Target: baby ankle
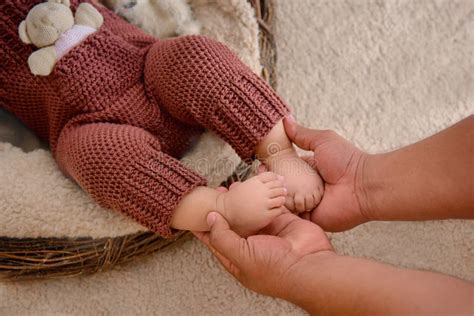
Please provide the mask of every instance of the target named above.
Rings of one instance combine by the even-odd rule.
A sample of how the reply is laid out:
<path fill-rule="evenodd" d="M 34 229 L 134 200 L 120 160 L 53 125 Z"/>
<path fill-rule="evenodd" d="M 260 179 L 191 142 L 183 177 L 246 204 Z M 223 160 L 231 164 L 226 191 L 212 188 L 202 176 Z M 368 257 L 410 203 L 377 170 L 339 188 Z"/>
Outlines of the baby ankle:
<path fill-rule="evenodd" d="M 265 159 L 273 154 L 278 152 L 282 150 L 293 148 L 291 141 L 287 137 L 282 121 L 279 121 L 272 129 L 257 145 L 255 149 L 255 154 L 259 160 Z"/>
<path fill-rule="evenodd" d="M 227 213 L 230 213 L 226 210 L 225 203 L 225 198 L 226 194 L 229 194 L 226 192 L 221 192 L 216 196 L 215 205 L 215 211 L 217 211 L 219 213 L 228 221 L 230 220 L 229 215 L 231 215 Z"/>
<path fill-rule="evenodd" d="M 263 159 L 259 160 L 263 163 L 268 166 L 269 166 L 274 162 L 279 161 L 283 159 L 287 159 L 298 158 L 298 156 L 296 151 L 292 146 L 288 148 L 282 148 L 274 149 L 276 150 L 270 152 L 268 156 Z"/>

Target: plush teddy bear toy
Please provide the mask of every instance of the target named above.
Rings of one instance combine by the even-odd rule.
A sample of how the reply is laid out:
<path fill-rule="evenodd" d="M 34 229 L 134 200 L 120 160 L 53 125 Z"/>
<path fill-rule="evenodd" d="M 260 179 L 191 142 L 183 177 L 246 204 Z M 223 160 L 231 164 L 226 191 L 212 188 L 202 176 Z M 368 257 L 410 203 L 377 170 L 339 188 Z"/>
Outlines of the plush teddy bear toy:
<path fill-rule="evenodd" d="M 28 64 L 31 72 L 35 75 L 47 76 L 51 73 L 57 61 L 71 49 L 91 34 L 97 31 L 103 23 L 103 17 L 90 3 L 81 3 L 78 7 L 74 17 L 70 8 L 70 4 L 69 0 L 49 0 L 45 3 L 41 3 L 33 7 L 28 14 L 25 20 L 20 23 L 19 28 L 19 35 L 22 41 L 27 44 L 32 44 L 39 48 L 28 57 Z"/>

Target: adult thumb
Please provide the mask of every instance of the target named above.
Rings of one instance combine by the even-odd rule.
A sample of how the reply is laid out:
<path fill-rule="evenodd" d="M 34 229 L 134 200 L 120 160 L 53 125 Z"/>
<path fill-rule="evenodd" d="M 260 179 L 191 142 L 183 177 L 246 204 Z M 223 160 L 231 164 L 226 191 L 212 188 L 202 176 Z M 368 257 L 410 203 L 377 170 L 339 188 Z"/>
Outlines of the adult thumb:
<path fill-rule="evenodd" d="M 309 151 L 314 151 L 315 147 L 314 143 L 317 136 L 317 131 L 302 126 L 297 123 L 292 115 L 284 118 L 284 121 L 283 121 L 286 133 L 290 140 L 295 144 L 302 149 Z"/>
<path fill-rule="evenodd" d="M 247 242 L 233 231 L 230 228 L 228 223 L 219 213 L 215 212 L 210 212 L 207 217 L 207 222 L 210 227 L 210 237 L 209 242 L 212 247 L 216 250 L 223 256 L 232 262 L 233 264 L 238 265 L 242 259 L 240 249 L 241 251 L 241 242 Z"/>

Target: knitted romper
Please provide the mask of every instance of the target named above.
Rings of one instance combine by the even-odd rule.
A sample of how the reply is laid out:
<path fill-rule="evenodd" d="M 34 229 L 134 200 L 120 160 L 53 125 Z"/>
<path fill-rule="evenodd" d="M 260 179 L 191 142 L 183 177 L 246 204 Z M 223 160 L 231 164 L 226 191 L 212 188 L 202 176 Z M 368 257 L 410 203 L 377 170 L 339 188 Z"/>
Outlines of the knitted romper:
<path fill-rule="evenodd" d="M 224 45 L 203 36 L 193 36 L 162 40 L 151 37 L 104 8 L 96 7 L 105 19 L 101 28 L 58 60 L 51 75 L 44 77 L 31 75 L 26 61 L 35 47 L 21 43 L 18 34 L 18 26 L 33 6 L 43 0 L 3 0 L 0 5 L 0 106 L 13 113 L 50 145 L 54 157 L 63 172 L 71 177 L 101 205 L 124 213 L 160 235 L 168 237 L 173 234 L 170 224 L 171 215 L 181 198 L 196 187 L 207 184 L 204 178 L 182 165 L 178 160 L 205 128 L 213 130 L 233 147 L 243 160 L 251 158 L 256 145 L 289 110 L 269 86 L 249 69 Z M 71 6 L 74 10 L 80 1 L 72 0 Z"/>

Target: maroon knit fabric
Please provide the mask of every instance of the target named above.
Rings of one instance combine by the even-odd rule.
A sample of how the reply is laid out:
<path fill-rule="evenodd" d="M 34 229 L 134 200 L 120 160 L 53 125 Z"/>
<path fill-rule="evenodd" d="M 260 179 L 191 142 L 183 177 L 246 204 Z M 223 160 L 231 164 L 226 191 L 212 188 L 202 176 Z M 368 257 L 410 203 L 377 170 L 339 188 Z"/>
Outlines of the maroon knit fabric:
<path fill-rule="evenodd" d="M 32 76 L 26 62 L 34 47 L 21 43 L 17 32 L 18 26 L 31 8 L 42 0 L 4 0 L 0 5 L 0 106 L 12 112 L 49 144 L 53 154 L 61 169 L 70 176 L 102 206 L 121 211 L 162 236 L 169 236 L 173 233 L 169 226 L 172 212 L 184 195 L 206 182 L 201 176 L 183 166 L 178 160 L 204 128 L 213 130 L 226 140 L 244 160 L 251 157 L 256 145 L 287 112 L 287 108 L 277 95 L 257 76 L 253 73 L 224 45 L 202 36 L 194 36 L 165 40 L 157 40 L 103 8 L 98 8 L 104 18 L 104 25 L 57 62 L 52 74 L 46 77 Z M 72 8 L 78 7 L 79 0 L 72 0 Z"/>

